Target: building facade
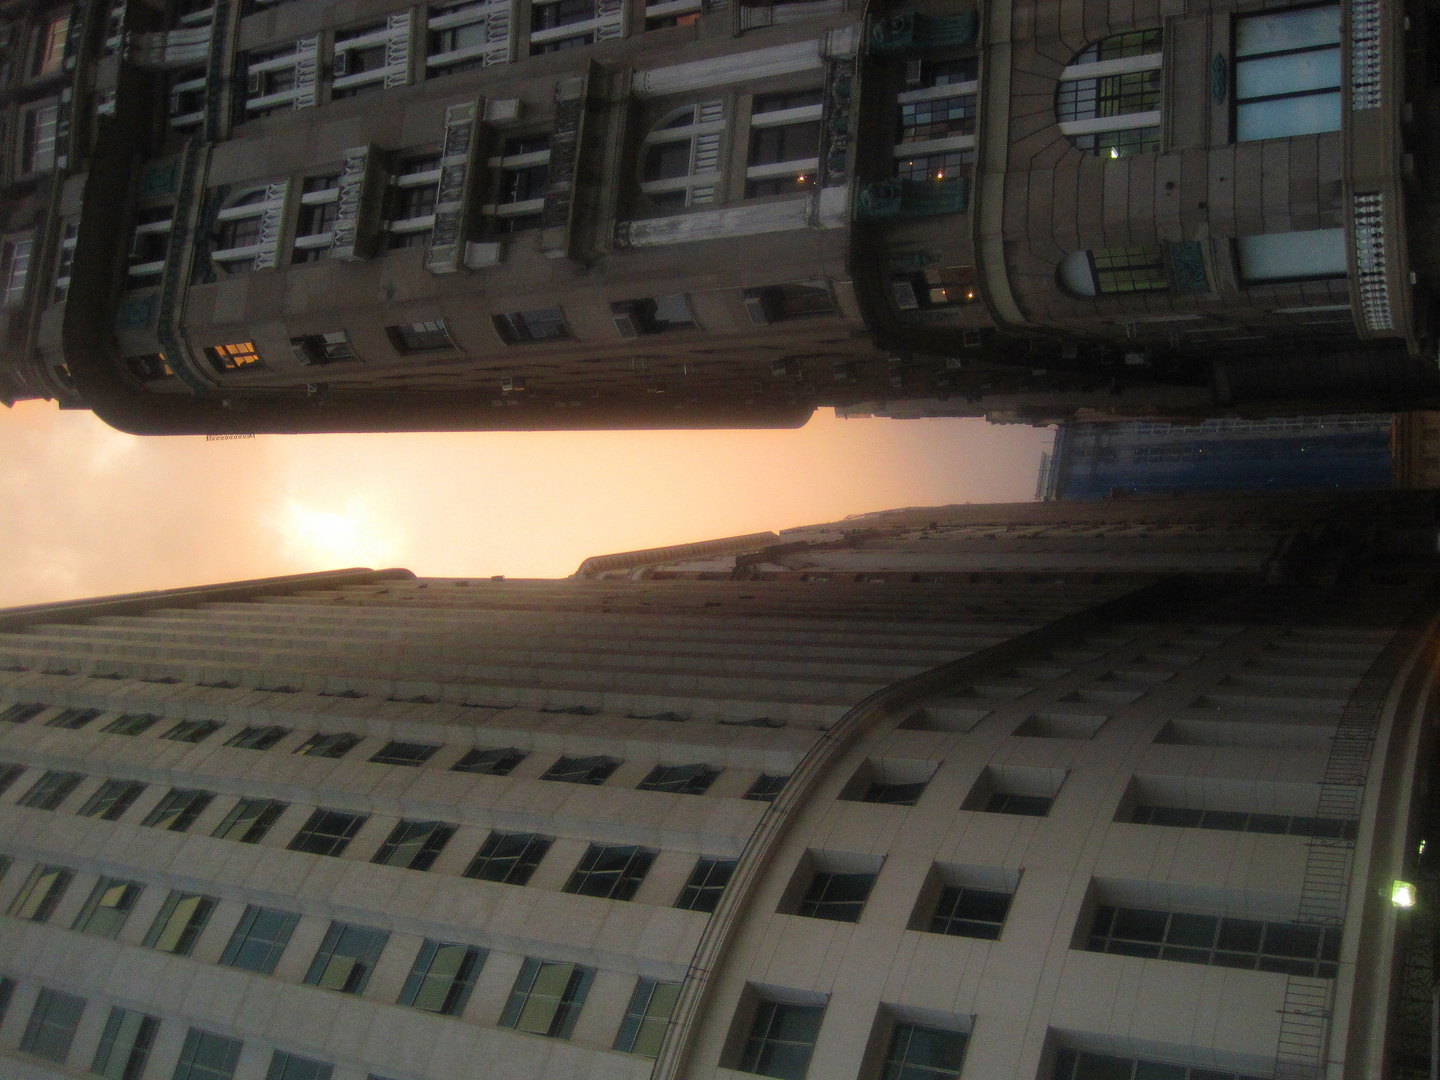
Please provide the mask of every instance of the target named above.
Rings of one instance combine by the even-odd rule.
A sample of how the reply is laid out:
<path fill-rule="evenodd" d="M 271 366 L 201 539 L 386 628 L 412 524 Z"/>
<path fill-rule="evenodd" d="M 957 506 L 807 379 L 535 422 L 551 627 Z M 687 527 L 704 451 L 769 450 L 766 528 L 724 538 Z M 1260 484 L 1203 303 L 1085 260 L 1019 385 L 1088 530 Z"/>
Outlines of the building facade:
<path fill-rule="evenodd" d="M 4 338 L 0 375 L 4 399 L 51 397 L 134 432 L 191 432 L 800 424 L 818 404 L 1054 420 L 1085 413 L 1196 416 L 1222 411 L 1385 411 L 1440 400 L 1431 326 L 1429 8 L 1353 0 L 1319 6 L 1153 0 L 1141 5 L 1018 0 L 977 7 L 933 0 L 893 9 L 843 0 L 447 0 L 404 6 L 389 0 L 74 1 L 9 0 L 0 7 Z"/>
<path fill-rule="evenodd" d="M 564 581 L 417 579 L 406 571 L 349 571 L 0 612 L 0 1071 L 11 1080 L 322 1080 L 477 1078 L 1100 1078 L 1408 1077 L 1428 1070 L 1432 867 L 1424 860 L 1433 734 L 1424 724 L 1434 652 L 1434 504 L 1427 496 L 920 508 L 791 531 L 594 558 Z M 1396 881 L 1421 886 L 1419 907 L 1395 908 Z"/>

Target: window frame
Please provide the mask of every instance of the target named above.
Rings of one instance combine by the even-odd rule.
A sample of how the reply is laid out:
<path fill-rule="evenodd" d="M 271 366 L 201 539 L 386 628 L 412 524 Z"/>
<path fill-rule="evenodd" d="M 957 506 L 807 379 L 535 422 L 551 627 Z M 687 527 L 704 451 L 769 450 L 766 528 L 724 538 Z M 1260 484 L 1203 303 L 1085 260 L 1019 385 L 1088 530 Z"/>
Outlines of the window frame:
<path fill-rule="evenodd" d="M 143 892 L 144 886 L 140 883 L 125 879 L 102 876 L 97 881 L 71 925 L 73 931 L 90 934 L 113 940 L 118 937 Z"/>
<path fill-rule="evenodd" d="M 550 1038 L 569 1039 L 584 1004 L 595 975 L 595 969 L 578 964 L 527 957 L 514 983 L 498 1025 Z M 543 990 L 536 991 L 536 984 L 544 980 Z"/>
<path fill-rule="evenodd" d="M 203 933 L 218 902 L 214 897 L 172 889 L 148 930 L 142 943 L 146 947 L 181 957 L 189 956 L 199 938 Z"/>
<path fill-rule="evenodd" d="M 112 1007 L 89 1071 L 110 1080 L 138 1080 L 143 1075 L 160 1023 L 159 1018 L 134 1010 L 126 1009 L 117 1005 Z M 119 1068 L 115 1068 L 117 1056 L 123 1058 Z"/>
<path fill-rule="evenodd" d="M 470 861 L 462 875 L 467 878 L 524 887 L 554 843 L 554 838 L 543 834 L 492 830 Z M 478 872 L 492 865 L 508 865 L 501 876 L 487 876 Z M 519 850 L 512 855 L 498 850 L 506 844 L 518 846 Z"/>
<path fill-rule="evenodd" d="M 215 797 L 214 793 L 199 789 L 171 788 L 160 801 L 140 822 L 141 826 L 185 833 L 208 807 Z"/>
<path fill-rule="evenodd" d="M 300 918 L 299 914 L 252 904 L 248 906 L 234 930 L 218 963 L 263 975 L 271 975 L 288 945 Z M 277 917 L 277 923 L 257 933 L 256 927 L 262 918 Z M 251 952 L 257 955 L 258 965 L 239 962 Z M 258 943 L 260 948 L 252 949 Z"/>
<path fill-rule="evenodd" d="M 488 957 L 488 949 L 463 943 L 447 942 L 427 938 L 418 953 L 397 1000 L 398 1004 L 439 1015 L 461 1016 L 470 998 L 476 981 Z M 432 983 L 443 984 L 443 996 L 437 1008 L 418 1003 L 423 999 L 427 1000 Z M 447 974 L 435 975 L 435 968 L 442 956 L 447 964 L 455 950 L 460 950 L 455 969 Z"/>
<path fill-rule="evenodd" d="M 418 820 L 402 819 L 394 827 L 385 841 L 370 860 L 373 864 L 389 866 L 423 872 L 429 870 L 459 828 L 455 824 L 437 820 Z M 408 861 L 391 861 L 408 844 L 412 844 L 419 840 Z"/>
<path fill-rule="evenodd" d="M 304 984 L 362 997 L 390 937 L 390 931 L 337 921 L 332 921 L 303 980 Z M 362 951 L 340 953 L 342 946 Z M 340 965 L 332 976 L 331 969 L 339 958 Z"/>
<path fill-rule="evenodd" d="M 1345 83 L 1344 29 L 1342 5 L 1332 2 L 1321 2 L 1233 14 L 1231 24 L 1231 67 L 1230 119 L 1235 143 L 1339 132 L 1343 126 Z M 1244 55 L 1240 53 L 1241 24 L 1247 20 L 1290 16 L 1306 11 L 1316 11 L 1331 7 L 1336 11 L 1337 34 L 1335 42 Z M 1242 97 L 1240 85 L 1244 66 L 1278 58 L 1322 53 L 1335 52 L 1337 61 L 1337 84 L 1331 86 Z M 1242 109 L 1247 105 L 1274 101 L 1332 96 L 1336 99 L 1335 127 L 1309 129 L 1259 136 L 1244 137 L 1241 133 Z"/>
<path fill-rule="evenodd" d="M 368 820 L 369 815 L 317 807 L 287 845 L 287 849 L 327 857 L 341 857 L 351 841 Z M 340 831 L 322 832 L 320 826 L 340 823 L 330 819 L 346 819 Z M 323 846 L 329 850 L 317 850 Z"/>
<path fill-rule="evenodd" d="M 62 1065 L 68 1057 L 88 1002 L 86 998 L 42 986 L 19 1044 L 20 1051 Z"/>

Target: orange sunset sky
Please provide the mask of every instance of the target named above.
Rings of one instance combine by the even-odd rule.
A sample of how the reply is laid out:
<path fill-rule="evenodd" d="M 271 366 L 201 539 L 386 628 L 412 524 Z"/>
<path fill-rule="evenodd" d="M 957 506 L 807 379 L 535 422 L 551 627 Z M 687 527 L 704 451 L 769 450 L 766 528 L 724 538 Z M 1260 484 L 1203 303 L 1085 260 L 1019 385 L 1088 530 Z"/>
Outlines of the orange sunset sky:
<path fill-rule="evenodd" d="M 0 606 L 350 566 L 405 566 L 423 575 L 547 577 L 568 575 L 588 555 L 834 520 L 846 515 L 902 506 L 1030 500 L 1040 456 L 1053 440 L 1053 429 L 990 425 L 981 420 L 839 419 L 824 409 L 804 428 L 791 431 L 500 433 L 269 436 L 208 444 L 203 438 L 137 438 L 112 430 L 87 412 L 59 412 L 51 402 L 23 402 L 0 412 Z"/>

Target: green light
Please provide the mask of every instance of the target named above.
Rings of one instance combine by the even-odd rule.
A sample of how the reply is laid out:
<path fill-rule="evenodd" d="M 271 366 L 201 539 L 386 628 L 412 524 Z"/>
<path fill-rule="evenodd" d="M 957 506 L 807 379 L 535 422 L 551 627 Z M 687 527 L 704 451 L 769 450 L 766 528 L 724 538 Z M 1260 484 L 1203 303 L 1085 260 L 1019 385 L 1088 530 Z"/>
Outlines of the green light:
<path fill-rule="evenodd" d="M 1414 885 L 1405 881 L 1396 880 L 1392 887 L 1391 899 L 1394 906 L 1402 908 L 1409 908 L 1414 907 L 1417 901 L 1417 891 Z"/>

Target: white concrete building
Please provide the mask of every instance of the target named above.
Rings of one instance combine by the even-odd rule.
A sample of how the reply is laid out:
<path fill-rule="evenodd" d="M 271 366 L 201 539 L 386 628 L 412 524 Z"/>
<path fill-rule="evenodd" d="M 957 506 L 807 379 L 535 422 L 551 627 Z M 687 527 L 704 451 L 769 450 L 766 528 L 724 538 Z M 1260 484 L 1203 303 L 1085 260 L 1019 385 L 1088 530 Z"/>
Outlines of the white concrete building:
<path fill-rule="evenodd" d="M 1391 904 L 1394 881 L 1428 881 L 1417 861 L 1435 608 L 1427 593 L 1435 524 L 1428 502 L 1386 499 L 960 507 L 894 512 L 814 528 L 590 560 L 567 581 L 422 580 L 404 571 L 354 571 L 0 612 L 0 1076 L 7 1080 L 453 1080 L 808 1077 L 812 1080 L 1189 1080 L 1408 1076 L 1405 1007 L 1429 894 L 1412 913 Z"/>

